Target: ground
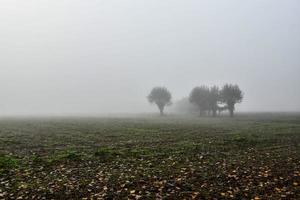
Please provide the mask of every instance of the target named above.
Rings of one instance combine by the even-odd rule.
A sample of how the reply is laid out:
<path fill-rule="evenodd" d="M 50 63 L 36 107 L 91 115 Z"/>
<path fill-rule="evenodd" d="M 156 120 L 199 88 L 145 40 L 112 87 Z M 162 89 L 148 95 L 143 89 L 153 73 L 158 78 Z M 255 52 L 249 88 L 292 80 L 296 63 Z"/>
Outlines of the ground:
<path fill-rule="evenodd" d="M 250 114 L 238 116 L 234 119 L 224 117 L 215 119 L 211 118 L 164 116 L 166 117 L 114 118 L 45 118 L 33 119 L 17 118 L 13 119 L 5 118 L 0 119 L 0 199 L 125 199 L 159 199 L 163 198 L 168 199 L 300 199 L 300 114 Z"/>

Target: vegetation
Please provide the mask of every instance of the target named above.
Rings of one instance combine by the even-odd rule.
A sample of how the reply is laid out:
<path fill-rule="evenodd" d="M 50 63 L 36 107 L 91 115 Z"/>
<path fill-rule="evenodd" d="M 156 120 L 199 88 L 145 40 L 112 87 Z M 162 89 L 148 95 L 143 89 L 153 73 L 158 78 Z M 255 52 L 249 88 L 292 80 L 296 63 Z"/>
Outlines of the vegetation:
<path fill-rule="evenodd" d="M 193 112 L 198 109 L 200 116 L 208 115 L 211 113 L 214 118 L 223 111 L 228 110 L 232 118 L 234 116 L 235 104 L 241 103 L 243 98 L 243 94 L 238 85 L 229 84 L 225 84 L 221 90 L 220 90 L 218 86 L 214 86 L 210 87 L 203 85 L 196 87 L 191 91 L 188 99 L 186 98 L 176 102 L 175 106 L 176 106 L 175 110 L 180 112 L 184 114 Z M 166 105 L 171 105 L 171 93 L 164 87 L 154 87 L 148 96 L 148 101 L 157 105 L 160 111 L 160 115 L 164 115 L 164 109 Z"/>
<path fill-rule="evenodd" d="M 216 117 L 218 112 L 219 114 L 225 110 L 229 110 L 231 118 L 232 116 L 233 118 L 234 114 L 235 104 L 241 102 L 243 98 L 243 94 L 242 92 L 237 85 L 227 84 L 225 84 L 222 89 L 221 91 L 218 86 L 214 86 L 210 87 L 210 88 L 204 85 L 197 87 L 194 88 L 191 92 L 189 96 L 189 102 L 197 106 L 201 116 L 212 113 L 212 117 Z M 191 108 L 185 101 L 185 106 L 181 105 L 181 108 Z"/>
<path fill-rule="evenodd" d="M 198 87 L 195 87 L 190 94 L 189 98 L 190 102 L 196 104 L 198 107 L 200 112 L 200 116 L 203 116 L 208 109 L 209 107 L 209 98 L 210 92 L 208 87 L 206 86 L 202 86 Z"/>
<path fill-rule="evenodd" d="M 222 90 L 221 93 L 221 99 L 227 106 L 229 110 L 231 118 L 232 117 L 234 116 L 235 103 L 239 103 L 242 101 L 243 97 L 242 91 L 239 89 L 238 85 L 227 84 L 225 85 L 224 85 Z"/>
<path fill-rule="evenodd" d="M 214 86 L 210 88 L 208 96 L 208 103 L 209 107 L 208 107 L 211 112 L 212 110 L 213 117 L 216 117 L 217 110 L 218 108 L 218 104 L 220 100 L 220 92 L 218 87 L 216 86 Z"/>
<path fill-rule="evenodd" d="M 0 119 L 0 199 L 122 199 L 126 198 L 133 199 L 263 199 L 300 199 L 300 116 L 283 114 L 271 115 L 255 114 L 257 115 L 240 115 L 235 118 L 190 118 L 172 117 L 156 118 L 152 117 L 144 118 L 83 118 L 21 119 Z"/>
<path fill-rule="evenodd" d="M 160 113 L 160 115 L 163 115 L 164 109 L 166 105 L 170 105 L 171 103 L 171 97 L 172 99 L 171 93 L 166 89 L 168 88 L 162 87 L 156 87 L 152 89 L 152 90 L 148 96 L 148 100 L 150 103 L 154 103 L 158 106 Z"/>

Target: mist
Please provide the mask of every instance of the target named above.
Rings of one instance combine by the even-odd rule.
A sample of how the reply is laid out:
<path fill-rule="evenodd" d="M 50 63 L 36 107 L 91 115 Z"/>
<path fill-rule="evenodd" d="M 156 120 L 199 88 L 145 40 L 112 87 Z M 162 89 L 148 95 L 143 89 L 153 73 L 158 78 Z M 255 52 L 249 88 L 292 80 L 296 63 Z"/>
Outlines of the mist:
<path fill-rule="evenodd" d="M 238 84 L 245 94 L 244 101 L 236 107 L 238 111 L 300 111 L 300 55 L 300 2 L 296 0 L 279 1 L 269 0 L 240 1 L 236 0 L 221 1 L 171 0 L 162 1 L 154 0 L 112 1 L 92 0 L 87 1 L 63 0 L 58 1 L 40 0 L 14 1 L 10 0 L 1 0 L 0 5 L 0 96 L 0 115 L 41 115 L 139 113 L 156 112 L 157 108 L 149 104 L 146 98 L 153 86 L 166 86 L 172 94 L 173 102 L 189 95 L 193 87 L 203 84 L 221 86 L 226 83 Z"/>

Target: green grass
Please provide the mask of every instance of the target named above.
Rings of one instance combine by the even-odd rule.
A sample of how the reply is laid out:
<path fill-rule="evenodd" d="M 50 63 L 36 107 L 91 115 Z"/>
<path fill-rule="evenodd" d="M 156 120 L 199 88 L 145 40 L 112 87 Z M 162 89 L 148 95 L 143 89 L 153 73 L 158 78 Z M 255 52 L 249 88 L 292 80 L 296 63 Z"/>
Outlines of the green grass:
<path fill-rule="evenodd" d="M 174 117 L 114 118 L 53 118 L 31 119 L 0 119 L 0 198 L 14 199 L 19 197 L 40 199 L 44 198 L 49 199 L 108 198 L 121 199 L 128 197 L 132 199 L 153 199 L 157 198 L 178 199 L 188 198 L 203 199 L 242 199 L 261 198 L 278 199 L 282 198 L 291 199 L 300 199 L 300 193 L 300 121 L 300 116 L 295 114 L 258 114 L 239 116 L 235 119 L 223 118 L 192 118 Z"/>
<path fill-rule="evenodd" d="M 0 155 L 0 169 L 8 169 L 17 167 L 18 165 L 17 159 L 13 158 L 12 156 L 6 155 Z"/>

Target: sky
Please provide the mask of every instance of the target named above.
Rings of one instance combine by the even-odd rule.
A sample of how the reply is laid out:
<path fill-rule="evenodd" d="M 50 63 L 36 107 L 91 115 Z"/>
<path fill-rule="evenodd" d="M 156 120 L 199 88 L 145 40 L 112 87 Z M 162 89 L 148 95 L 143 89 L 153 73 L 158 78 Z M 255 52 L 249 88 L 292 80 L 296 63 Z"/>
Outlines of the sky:
<path fill-rule="evenodd" d="M 153 112 L 158 109 L 147 102 L 146 96 L 154 86 L 166 86 L 172 93 L 173 101 L 188 96 L 193 87 L 205 84 L 221 86 L 225 83 L 238 84 L 244 93 L 244 101 L 237 107 L 237 111 L 300 111 L 300 0 L 229 0 L 225 1 L 213 0 L 105 0 L 25 0 L 0 0 L 0 115 L 39 115 L 125 113 L 138 113 Z"/>

